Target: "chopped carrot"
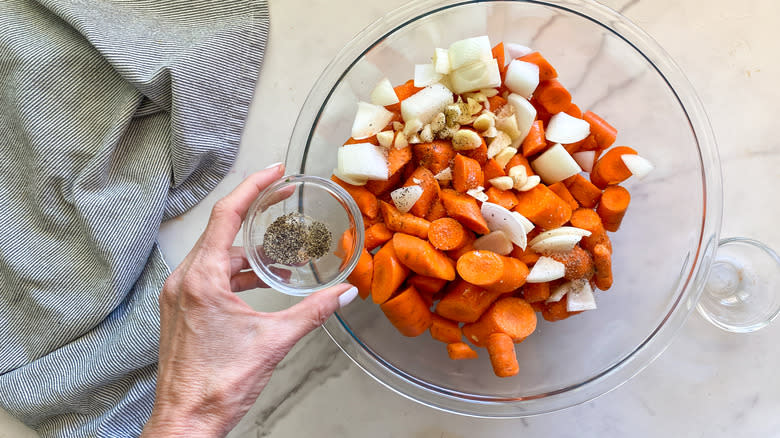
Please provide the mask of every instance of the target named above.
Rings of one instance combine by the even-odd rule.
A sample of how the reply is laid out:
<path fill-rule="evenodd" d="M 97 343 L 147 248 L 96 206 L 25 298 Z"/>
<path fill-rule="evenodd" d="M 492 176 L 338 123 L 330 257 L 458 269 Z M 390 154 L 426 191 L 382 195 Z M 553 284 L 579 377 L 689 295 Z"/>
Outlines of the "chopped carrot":
<path fill-rule="evenodd" d="M 594 208 L 598 203 L 602 194 L 601 190 L 588 180 L 581 175 L 577 174 L 565 180 L 564 181 L 570 193 L 579 204 L 587 208 Z"/>
<path fill-rule="evenodd" d="M 354 243 L 354 230 L 351 228 L 344 231 L 340 237 L 336 250 L 333 254 L 340 258 L 345 262 L 351 257 L 353 249 Z"/>
<path fill-rule="evenodd" d="M 484 175 L 480 164 L 475 160 L 467 157 L 461 154 L 456 154 L 452 171 L 453 183 L 453 188 L 457 191 L 463 193 L 471 189 L 475 189 L 480 186 L 484 186 Z"/>
<path fill-rule="evenodd" d="M 590 124 L 590 130 L 599 149 L 605 149 L 613 145 L 617 136 L 617 130 L 598 115 L 590 111 L 587 111 L 582 118 Z"/>
<path fill-rule="evenodd" d="M 410 213 L 401 213 L 392 205 L 383 201 L 379 201 L 380 207 L 387 228 L 392 231 L 410 234 L 422 238 L 427 238 L 430 223 L 426 220 L 413 215 Z"/>
<path fill-rule="evenodd" d="M 432 323 L 432 315 L 427 305 L 416 290 L 410 286 L 399 294 L 380 305 L 381 309 L 387 317 L 390 322 L 398 329 L 401 334 L 408 337 L 414 337 L 418 336 L 428 329 Z"/>
<path fill-rule="evenodd" d="M 598 149 L 598 145 L 593 134 L 591 134 L 579 143 L 579 151 L 589 151 Z"/>
<path fill-rule="evenodd" d="M 619 146 L 609 150 L 602 156 L 596 162 L 590 175 L 591 182 L 599 188 L 603 189 L 610 185 L 618 184 L 627 179 L 632 175 L 630 171 L 626 166 L 621 157 L 625 154 L 638 154 L 635 150 L 629 147 L 623 146 Z"/>
<path fill-rule="evenodd" d="M 528 266 L 535 264 L 541 256 L 540 254 L 534 251 L 529 247 L 524 250 L 514 244 L 513 250 L 510 254 L 510 256 L 519 260 Z M 531 234 L 529 234 L 528 238 L 529 242 L 532 239 Z"/>
<path fill-rule="evenodd" d="M 487 349 L 494 373 L 498 377 L 510 377 L 519 373 L 519 366 L 512 338 L 506 334 L 498 332 L 489 335 L 486 344 Z"/>
<path fill-rule="evenodd" d="M 370 218 L 375 218 L 379 212 L 376 196 L 365 188 L 360 186 L 355 186 L 347 183 L 341 180 L 334 175 L 330 179 L 345 189 L 355 201 L 363 214 Z"/>
<path fill-rule="evenodd" d="M 461 360 L 474 359 L 478 358 L 478 354 L 471 347 L 461 341 L 456 343 L 452 343 L 447 345 L 447 349 L 450 359 L 455 360 Z"/>
<path fill-rule="evenodd" d="M 462 338 L 462 332 L 457 322 L 447 319 L 436 314 L 432 314 L 432 324 L 430 327 L 430 331 L 432 338 L 448 344 L 453 343 L 461 342 Z"/>
<path fill-rule="evenodd" d="M 389 111 L 400 113 L 401 109 L 401 102 L 411 96 L 422 90 L 424 88 L 419 88 L 414 86 L 414 80 L 412 79 L 403 84 L 393 88 L 399 100 L 398 103 L 386 106 Z"/>
<path fill-rule="evenodd" d="M 549 298 L 551 293 L 550 288 L 550 282 L 545 282 L 543 283 L 526 283 L 523 287 L 523 297 L 526 301 L 530 303 L 543 302 Z"/>
<path fill-rule="evenodd" d="M 460 279 L 450 283 L 444 290 L 445 294 L 436 306 L 435 312 L 441 316 L 456 321 L 467 323 L 472 323 L 477 321 L 480 317 L 501 294 L 497 292 L 491 292 Z"/>
<path fill-rule="evenodd" d="M 547 148 L 547 142 L 545 138 L 544 123 L 540 120 L 536 120 L 533 124 L 528 134 L 522 143 L 522 155 L 526 158 L 541 152 Z"/>
<path fill-rule="evenodd" d="M 595 267 L 595 274 L 594 278 L 596 287 L 605 291 L 611 288 L 613 281 L 611 262 L 611 252 L 604 244 L 597 244 L 593 250 L 593 256 Z"/>
<path fill-rule="evenodd" d="M 530 190 L 518 193 L 518 204 L 514 210 L 520 213 L 536 225 L 547 230 L 557 228 L 568 222 L 571 217 L 572 211 L 571 206 L 543 184 L 539 184 Z"/>
<path fill-rule="evenodd" d="M 500 95 L 496 95 L 488 98 L 488 102 L 490 106 L 490 111 L 494 113 L 500 110 L 503 106 L 507 104 L 507 100 Z"/>
<path fill-rule="evenodd" d="M 476 239 L 475 235 L 471 230 L 466 230 L 466 243 L 460 247 L 453 250 L 447 251 L 447 254 L 451 259 L 456 260 L 461 256 L 466 253 L 475 249 L 473 245 Z"/>
<path fill-rule="evenodd" d="M 470 342 L 477 346 L 485 346 L 491 333 L 505 333 L 515 342 L 519 342 L 535 331 L 537 323 L 536 315 L 530 304 L 521 298 L 513 297 L 504 297 L 493 303 L 487 311 L 481 316 L 477 322 L 464 325 L 462 329 L 463 333 Z"/>
<path fill-rule="evenodd" d="M 343 144 L 345 145 L 367 143 L 369 143 L 378 146 L 379 144 L 377 137 L 375 135 L 368 138 L 357 140 L 351 137 Z"/>
<path fill-rule="evenodd" d="M 608 231 L 614 232 L 618 230 L 630 203 L 630 193 L 623 186 L 609 186 L 604 191 L 602 195 L 601 200 L 596 211 L 601 219 L 605 229 Z"/>
<path fill-rule="evenodd" d="M 431 222 L 441 218 L 447 217 L 446 209 L 445 209 L 442 201 L 441 200 L 440 195 L 432 204 L 430 209 L 428 213 L 425 218 L 427 220 Z"/>
<path fill-rule="evenodd" d="M 565 110 L 572 104 L 571 95 L 567 89 L 556 79 L 550 79 L 541 82 L 534 93 L 534 97 L 550 114 L 556 114 Z"/>
<path fill-rule="evenodd" d="M 575 210 L 580 207 L 578 201 L 574 198 L 572 194 L 563 182 L 558 182 L 549 186 L 549 189 L 552 191 L 571 206 L 572 210 Z"/>
<path fill-rule="evenodd" d="M 457 272 L 465 281 L 495 292 L 505 293 L 514 291 L 524 284 L 529 271 L 528 267 L 517 259 L 500 255 L 493 252 L 476 250 L 462 255 L 457 262 Z"/>
<path fill-rule="evenodd" d="M 531 97 L 530 103 L 533 105 L 537 112 L 536 119 L 543 122 L 544 126 L 548 125 L 549 121 L 553 114 L 548 111 L 538 100 L 536 97 Z"/>
<path fill-rule="evenodd" d="M 492 57 L 496 60 L 499 67 L 499 72 L 503 75 L 506 67 L 505 56 L 505 51 L 503 42 L 500 42 L 492 48 Z"/>
<path fill-rule="evenodd" d="M 564 296 L 562 299 L 556 302 L 546 303 L 544 308 L 542 311 L 542 317 L 546 320 L 551 322 L 558 321 L 566 319 L 575 314 L 580 312 L 568 312 L 567 307 L 567 296 Z"/>
<path fill-rule="evenodd" d="M 388 300 L 401 285 L 409 274 L 409 270 L 398 258 L 396 254 L 391 240 L 384 245 L 375 255 L 373 260 L 374 264 L 374 268 L 371 286 L 371 292 L 372 298 L 375 303 L 380 304 Z"/>
<path fill-rule="evenodd" d="M 594 263 L 591 254 L 579 246 L 575 246 L 571 251 L 560 253 L 551 254 L 552 258 L 565 265 L 565 279 L 569 280 L 588 279 L 593 276 L 594 270 Z"/>
<path fill-rule="evenodd" d="M 509 210 L 513 209 L 517 205 L 518 201 L 517 195 L 511 190 L 500 190 L 494 187 L 490 187 L 484 192 L 488 197 L 488 202 L 494 203 L 499 205 Z"/>
<path fill-rule="evenodd" d="M 397 187 L 401 181 L 403 169 L 411 162 L 412 156 L 412 151 L 411 147 L 407 147 L 399 149 L 390 148 L 388 155 L 388 180 L 369 180 L 365 186 L 366 189 L 377 196 L 384 194 Z"/>
<path fill-rule="evenodd" d="M 368 191 L 372 193 L 376 196 L 381 199 L 383 195 L 389 194 L 389 192 L 399 186 L 401 181 L 402 176 L 402 172 L 397 172 L 392 175 L 386 180 L 369 180 L 364 186 Z"/>
<path fill-rule="evenodd" d="M 436 278 L 420 275 L 414 275 L 407 280 L 408 284 L 415 287 L 420 294 L 433 295 L 441 291 L 447 283 L 447 280 Z"/>
<path fill-rule="evenodd" d="M 486 182 L 491 179 L 503 176 L 507 176 L 504 170 L 500 165 L 495 159 L 489 159 L 483 167 L 484 181 Z"/>
<path fill-rule="evenodd" d="M 581 119 L 583 118 L 583 114 L 581 110 L 576 104 L 572 103 L 571 103 L 567 109 L 563 111 L 573 117 Z"/>
<path fill-rule="evenodd" d="M 383 223 L 383 217 L 380 215 L 378 215 L 374 218 L 369 218 L 361 213 L 361 216 L 363 220 L 364 229 L 366 229 L 366 230 L 372 226 L 378 223 Z"/>
<path fill-rule="evenodd" d="M 530 303 L 530 304 L 536 313 L 543 312 L 543 311 L 545 307 L 545 302 L 543 301 L 538 301 L 540 302 L 536 302 Z"/>
<path fill-rule="evenodd" d="M 526 174 L 531 177 L 534 173 L 527 158 L 526 158 L 521 154 L 518 153 L 511 158 L 505 167 L 505 171 L 508 175 L 510 169 L 516 166 L 521 165 L 526 168 Z"/>
<path fill-rule="evenodd" d="M 457 220 L 450 218 L 442 218 L 431 223 L 428 234 L 428 239 L 435 248 L 444 251 L 448 251 L 456 249 L 466 244 L 469 240 L 467 232 L 461 224 Z"/>
<path fill-rule="evenodd" d="M 451 161 L 454 159 L 456 153 L 453 148 L 451 142 L 447 140 L 434 140 L 433 142 L 427 143 L 422 143 L 413 145 L 413 152 L 415 163 L 428 169 L 435 175 L 450 166 Z"/>
<path fill-rule="evenodd" d="M 373 225 L 366 230 L 365 235 L 365 242 L 364 247 L 369 251 L 373 250 L 391 239 L 393 234 L 384 223 L 380 222 Z"/>
<path fill-rule="evenodd" d="M 449 189 L 445 189 L 441 191 L 441 197 L 445 208 L 449 216 L 457 220 L 466 227 L 479 234 L 486 234 L 490 232 L 486 222 L 481 213 L 480 208 L 474 198 L 468 195 L 459 193 L 457 191 Z"/>
<path fill-rule="evenodd" d="M 603 244 L 611 251 L 612 248 L 610 240 L 599 216 L 593 209 L 581 208 L 573 212 L 570 222 L 572 226 L 592 232 L 590 236 L 584 236 L 579 244 L 585 249 L 592 252 L 595 246 L 599 244 Z"/>
<path fill-rule="evenodd" d="M 455 279 L 455 267 L 453 262 L 442 252 L 437 250 L 428 242 L 417 237 L 401 233 L 396 233 L 392 240 L 395 253 L 399 260 L 412 271 L 418 274 L 446 280 L 450 281 Z"/>
<path fill-rule="evenodd" d="M 353 286 L 357 287 L 361 298 L 365 300 L 369 296 L 371 289 L 373 274 L 373 258 L 369 252 L 364 248 L 358 263 L 352 273 L 348 276 L 348 280 Z"/>
<path fill-rule="evenodd" d="M 424 218 L 428 213 L 434 201 L 439 198 L 440 190 L 439 185 L 431 171 L 426 168 L 421 166 L 414 171 L 407 180 L 403 187 L 417 185 L 423 189 L 423 193 L 409 211 L 416 216 Z"/>
<path fill-rule="evenodd" d="M 536 64 L 539 68 L 539 77 L 540 81 L 545 81 L 553 79 L 559 76 L 554 67 L 538 52 L 534 52 L 517 59 L 522 61 L 531 63 Z"/>

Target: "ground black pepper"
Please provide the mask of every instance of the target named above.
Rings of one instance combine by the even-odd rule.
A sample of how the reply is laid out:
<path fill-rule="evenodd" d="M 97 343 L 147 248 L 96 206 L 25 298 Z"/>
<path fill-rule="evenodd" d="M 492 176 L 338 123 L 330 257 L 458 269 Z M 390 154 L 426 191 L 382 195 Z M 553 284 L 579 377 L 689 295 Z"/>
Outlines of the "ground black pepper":
<path fill-rule="evenodd" d="M 323 256 L 329 251 L 332 241 L 332 235 L 325 224 L 314 220 L 297 212 L 291 212 L 276 218 L 266 230 L 264 235 L 263 246 L 265 254 L 273 261 L 284 265 L 298 265 Z"/>

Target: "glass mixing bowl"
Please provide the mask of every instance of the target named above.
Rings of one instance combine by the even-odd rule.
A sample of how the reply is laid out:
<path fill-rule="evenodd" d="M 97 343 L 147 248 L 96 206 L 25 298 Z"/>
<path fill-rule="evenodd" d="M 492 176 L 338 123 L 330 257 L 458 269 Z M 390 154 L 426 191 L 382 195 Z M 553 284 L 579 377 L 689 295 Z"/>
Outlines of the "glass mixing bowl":
<path fill-rule="evenodd" d="M 615 283 L 610 291 L 597 293 L 598 308 L 559 322 L 549 323 L 541 319 L 536 332 L 517 347 L 520 374 L 503 380 L 493 376 L 487 354 L 481 349 L 478 361 L 450 361 L 443 344 L 424 334 L 414 339 L 401 336 L 371 300 L 350 305 L 324 324 L 329 335 L 357 365 L 389 388 L 420 403 L 451 412 L 484 417 L 520 417 L 554 411 L 592 399 L 624 383 L 662 353 L 697 303 L 718 246 L 722 207 L 720 165 L 711 128 L 692 87 L 672 60 L 651 38 L 620 14 L 590 0 L 524 1 L 415 1 L 370 25 L 342 50 L 315 84 L 296 123 L 287 156 L 287 169 L 310 175 L 329 176 L 336 164 L 336 147 L 348 139 L 357 101 L 367 100 L 374 85 L 385 76 L 398 85 L 412 76 L 413 64 L 429 62 L 434 48 L 468 37 L 487 34 L 493 42 L 519 42 L 543 53 L 554 65 L 580 108 L 598 113 L 619 129 L 618 144 L 632 146 L 657 166 L 644 181 L 627 181 L 633 200 L 619 233 L 613 233 Z"/>

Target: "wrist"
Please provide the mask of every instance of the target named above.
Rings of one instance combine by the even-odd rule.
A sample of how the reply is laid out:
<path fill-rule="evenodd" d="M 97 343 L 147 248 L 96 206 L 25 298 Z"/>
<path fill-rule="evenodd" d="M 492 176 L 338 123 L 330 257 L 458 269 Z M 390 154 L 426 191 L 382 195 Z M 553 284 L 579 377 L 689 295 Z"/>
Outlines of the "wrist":
<path fill-rule="evenodd" d="M 206 438 L 222 437 L 226 435 L 226 431 L 221 426 L 217 418 L 211 418 L 207 415 L 200 415 L 194 412 L 188 412 L 178 409 L 167 407 L 162 407 L 155 405 L 151 415 L 144 428 L 141 437 L 158 437 L 162 436 L 169 437 Z"/>

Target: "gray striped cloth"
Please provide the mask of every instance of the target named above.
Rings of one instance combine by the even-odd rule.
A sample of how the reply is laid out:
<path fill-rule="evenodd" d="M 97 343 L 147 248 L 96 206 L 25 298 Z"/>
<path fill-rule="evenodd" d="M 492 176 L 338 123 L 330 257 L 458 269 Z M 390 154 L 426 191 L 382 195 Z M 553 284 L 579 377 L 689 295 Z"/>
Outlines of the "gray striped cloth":
<path fill-rule="evenodd" d="M 211 191 L 232 166 L 263 56 L 270 21 L 265 0 L 0 0 L 0 406 L 45 436 L 138 436 L 151 410 L 154 394 L 159 328 L 158 294 L 169 271 L 155 242 L 161 221 L 184 213 Z"/>

